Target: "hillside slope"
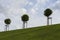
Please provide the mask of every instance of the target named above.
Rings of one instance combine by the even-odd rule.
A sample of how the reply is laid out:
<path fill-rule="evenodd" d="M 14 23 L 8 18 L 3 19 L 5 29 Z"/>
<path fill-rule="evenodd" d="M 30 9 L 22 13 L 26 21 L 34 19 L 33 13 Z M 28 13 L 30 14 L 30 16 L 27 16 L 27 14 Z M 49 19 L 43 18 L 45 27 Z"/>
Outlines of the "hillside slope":
<path fill-rule="evenodd" d="M 26 29 L 18 30 L 5 32 L 0 32 L 0 40 L 60 40 L 60 25 L 58 24 L 56 25 L 48 26 L 38 27 Z"/>

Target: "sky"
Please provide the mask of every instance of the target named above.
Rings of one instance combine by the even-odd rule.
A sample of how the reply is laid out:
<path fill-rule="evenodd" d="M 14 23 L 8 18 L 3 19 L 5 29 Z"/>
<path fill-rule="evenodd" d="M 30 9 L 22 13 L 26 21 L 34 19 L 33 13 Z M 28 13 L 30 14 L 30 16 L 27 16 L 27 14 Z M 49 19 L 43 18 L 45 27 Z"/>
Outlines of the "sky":
<path fill-rule="evenodd" d="M 9 30 L 22 29 L 22 26 L 23 22 L 21 20 L 21 16 L 24 14 L 28 14 L 29 16 L 28 27 L 27 28 L 35 27 L 39 26 L 43 26 L 46 25 L 47 20 L 45 19 L 47 19 L 44 15 L 44 10 L 48 8 L 50 8 L 53 12 L 51 16 L 49 17 L 52 17 L 52 22 L 53 24 L 57 24 L 60 23 L 60 17 L 59 19 L 60 15 L 60 0 L 0 0 L 0 31 L 4 31 L 6 23 L 5 25 L 4 21 L 6 18 L 10 18 L 11 20 L 11 24 L 9 26 Z M 51 24 L 51 23 L 50 22 L 50 24 Z"/>

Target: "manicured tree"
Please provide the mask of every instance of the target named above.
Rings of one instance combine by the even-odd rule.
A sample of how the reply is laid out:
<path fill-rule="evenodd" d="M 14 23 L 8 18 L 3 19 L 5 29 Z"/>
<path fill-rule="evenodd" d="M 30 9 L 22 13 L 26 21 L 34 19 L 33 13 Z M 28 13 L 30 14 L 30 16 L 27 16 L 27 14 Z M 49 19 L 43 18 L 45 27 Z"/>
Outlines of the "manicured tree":
<path fill-rule="evenodd" d="M 26 14 L 24 14 L 21 18 L 21 19 L 23 22 L 23 28 L 25 28 L 25 22 L 26 24 L 26 28 L 27 26 L 27 21 L 29 20 L 29 16 Z"/>
<path fill-rule="evenodd" d="M 52 10 L 48 8 L 44 11 L 44 14 L 47 18 L 47 25 L 49 25 L 49 17 L 52 13 Z"/>
<path fill-rule="evenodd" d="M 6 31 L 10 30 L 8 29 L 9 27 L 10 22 L 11 24 L 11 20 L 8 18 L 9 19 L 5 19 L 4 21 L 6 25 L 5 24 L 6 28 Z"/>

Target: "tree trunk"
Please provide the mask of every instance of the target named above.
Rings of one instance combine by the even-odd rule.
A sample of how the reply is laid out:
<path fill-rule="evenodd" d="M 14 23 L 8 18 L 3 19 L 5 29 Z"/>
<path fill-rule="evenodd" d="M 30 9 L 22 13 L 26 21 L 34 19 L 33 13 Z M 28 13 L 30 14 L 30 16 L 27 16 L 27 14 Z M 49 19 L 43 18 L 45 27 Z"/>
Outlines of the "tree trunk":
<path fill-rule="evenodd" d="M 5 31 L 7 31 L 7 25 L 4 26 L 6 26 Z"/>
<path fill-rule="evenodd" d="M 6 27 L 6 29 L 4 30 L 8 31 L 9 29 L 9 25 L 5 25 Z"/>
<path fill-rule="evenodd" d="M 51 19 L 51 26 L 52 24 L 52 17 Z"/>
<path fill-rule="evenodd" d="M 27 27 L 27 20 L 26 22 L 26 29 Z"/>
<path fill-rule="evenodd" d="M 8 32 L 9 30 L 9 25 L 8 23 L 7 30 Z"/>
<path fill-rule="evenodd" d="M 23 30 L 25 27 L 25 20 L 23 23 Z"/>
<path fill-rule="evenodd" d="M 49 24 L 49 17 L 47 17 L 47 27 Z"/>

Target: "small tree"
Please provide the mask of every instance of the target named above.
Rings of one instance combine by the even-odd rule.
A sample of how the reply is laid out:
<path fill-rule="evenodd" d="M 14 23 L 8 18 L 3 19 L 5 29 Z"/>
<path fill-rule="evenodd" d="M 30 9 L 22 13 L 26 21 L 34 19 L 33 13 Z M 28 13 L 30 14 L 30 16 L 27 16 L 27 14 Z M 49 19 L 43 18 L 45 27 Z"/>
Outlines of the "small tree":
<path fill-rule="evenodd" d="M 24 14 L 21 18 L 21 19 L 23 22 L 23 28 L 25 28 L 25 22 L 26 24 L 26 28 L 27 26 L 27 21 L 29 20 L 29 16 L 26 14 Z"/>
<path fill-rule="evenodd" d="M 52 13 L 52 10 L 48 8 L 44 11 L 44 14 L 47 18 L 47 25 L 49 25 L 49 17 Z"/>
<path fill-rule="evenodd" d="M 6 31 L 10 29 L 8 29 L 9 27 L 9 23 L 10 25 L 11 21 L 8 17 L 8 19 L 5 19 L 4 21 L 6 25 L 5 24 L 6 28 Z"/>

